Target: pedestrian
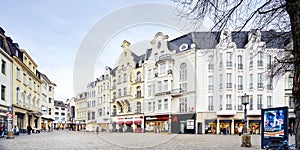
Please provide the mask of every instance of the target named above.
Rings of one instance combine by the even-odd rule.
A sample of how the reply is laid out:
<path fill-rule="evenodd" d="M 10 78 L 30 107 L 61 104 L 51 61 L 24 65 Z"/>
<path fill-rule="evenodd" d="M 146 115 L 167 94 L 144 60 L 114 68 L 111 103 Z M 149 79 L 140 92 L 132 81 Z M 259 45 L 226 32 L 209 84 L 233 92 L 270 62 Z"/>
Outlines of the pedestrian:
<path fill-rule="evenodd" d="M 5 134 L 5 129 L 6 131 L 5 124 L 3 122 L 1 127 L 2 129 L 1 137 L 3 138 Z"/>
<path fill-rule="evenodd" d="M 160 126 L 161 125 L 157 124 L 157 133 L 160 133 Z"/>
<path fill-rule="evenodd" d="M 97 135 L 99 132 L 99 127 L 97 125 L 96 130 Z"/>
<path fill-rule="evenodd" d="M 3 122 L 0 127 L 0 137 L 3 138 L 4 137 L 5 127 Z"/>
<path fill-rule="evenodd" d="M 13 129 L 13 134 L 15 135 L 19 135 L 19 129 L 16 124 Z"/>
<path fill-rule="evenodd" d="M 30 135 L 31 133 L 32 128 L 31 127 L 29 124 L 27 127 L 27 134 Z"/>
<path fill-rule="evenodd" d="M 48 125 L 48 130 L 50 133 L 51 130 L 50 125 Z"/>
<path fill-rule="evenodd" d="M 239 126 L 238 129 L 238 133 L 240 137 L 242 133 L 242 126 Z"/>
<path fill-rule="evenodd" d="M 223 130 L 223 134 L 226 135 L 227 134 L 226 131 L 226 127 L 224 127 Z"/>

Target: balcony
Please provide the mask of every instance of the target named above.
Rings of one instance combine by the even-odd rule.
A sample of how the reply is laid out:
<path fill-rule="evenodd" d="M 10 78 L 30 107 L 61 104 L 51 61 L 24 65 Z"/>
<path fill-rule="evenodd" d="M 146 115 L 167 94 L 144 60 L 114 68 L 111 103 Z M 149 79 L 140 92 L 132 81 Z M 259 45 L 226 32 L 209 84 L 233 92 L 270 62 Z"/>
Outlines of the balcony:
<path fill-rule="evenodd" d="M 182 95 L 183 91 L 184 90 L 180 88 L 178 89 L 172 89 L 171 93 L 170 93 L 172 97 L 178 97 Z"/>
<path fill-rule="evenodd" d="M 172 59 L 171 54 L 163 54 L 165 55 L 161 55 L 159 58 L 159 61 L 171 60 Z"/>

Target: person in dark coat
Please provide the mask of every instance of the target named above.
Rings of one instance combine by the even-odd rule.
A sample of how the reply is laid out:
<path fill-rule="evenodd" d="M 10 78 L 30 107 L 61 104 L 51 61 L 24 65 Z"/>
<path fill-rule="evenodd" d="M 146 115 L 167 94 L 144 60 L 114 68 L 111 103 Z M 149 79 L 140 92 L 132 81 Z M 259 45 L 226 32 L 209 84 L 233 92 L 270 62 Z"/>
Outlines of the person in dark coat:
<path fill-rule="evenodd" d="M 32 128 L 31 127 L 29 124 L 27 127 L 27 134 L 30 135 L 31 133 Z"/>

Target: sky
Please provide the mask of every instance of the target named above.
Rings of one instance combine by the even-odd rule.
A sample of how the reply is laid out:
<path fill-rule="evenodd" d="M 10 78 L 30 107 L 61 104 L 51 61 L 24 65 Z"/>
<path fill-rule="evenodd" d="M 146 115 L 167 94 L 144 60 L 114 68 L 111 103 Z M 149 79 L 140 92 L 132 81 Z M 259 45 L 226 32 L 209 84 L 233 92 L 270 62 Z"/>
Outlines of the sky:
<path fill-rule="evenodd" d="M 120 46 L 123 40 L 127 40 L 138 48 L 135 52 L 142 55 L 144 48 L 140 48 L 138 44 L 133 44 L 144 42 L 143 46 L 149 46 L 144 41 L 151 40 L 157 32 L 161 31 L 172 39 L 181 36 L 184 32 L 174 26 L 180 26 L 175 23 L 171 25 L 164 22 L 165 18 L 158 15 L 164 11 L 157 11 L 158 7 L 153 8 L 153 12 L 147 10 L 142 6 L 147 6 L 151 3 L 166 5 L 175 6 L 172 1 L 148 0 L 125 0 L 103 1 L 57 0 L 45 0 L 47 1 L 31 0 L 9 1 L 1 0 L 0 19 L 0 26 L 6 31 L 5 34 L 13 39 L 13 41 L 19 44 L 20 48 L 25 49 L 38 65 L 38 70 L 47 75 L 50 80 L 58 85 L 55 88 L 55 100 L 64 100 L 69 99 L 79 94 L 74 88 L 74 70 L 78 66 L 75 63 L 81 56 L 82 49 L 85 48 L 84 53 L 89 53 L 88 48 L 83 44 L 96 45 L 92 47 L 94 51 L 97 51 L 96 61 L 90 65 L 92 70 L 91 75 L 94 80 L 103 73 L 105 65 L 113 68 L 122 50 Z M 138 8 L 141 13 L 131 12 L 135 5 L 141 5 Z M 85 68 L 85 62 L 91 61 L 87 59 L 80 62 Z M 83 91 L 87 83 L 80 85 Z M 91 37 L 94 39 L 86 42 Z M 90 53 L 90 57 L 93 57 L 93 53 Z M 150 21 L 142 20 L 146 18 Z M 153 19 L 152 13 L 155 14 Z"/>

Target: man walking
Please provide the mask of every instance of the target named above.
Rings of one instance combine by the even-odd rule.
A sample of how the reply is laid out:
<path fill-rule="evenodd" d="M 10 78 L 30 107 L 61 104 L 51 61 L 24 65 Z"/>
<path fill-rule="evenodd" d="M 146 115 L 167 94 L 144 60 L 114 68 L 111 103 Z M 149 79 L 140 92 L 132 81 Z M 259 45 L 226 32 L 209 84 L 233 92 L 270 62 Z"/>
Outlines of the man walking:
<path fill-rule="evenodd" d="M 240 125 L 238 128 L 238 133 L 240 137 L 242 133 L 242 127 Z"/>

